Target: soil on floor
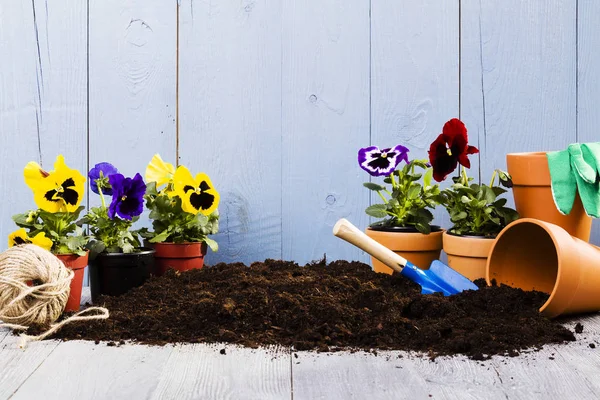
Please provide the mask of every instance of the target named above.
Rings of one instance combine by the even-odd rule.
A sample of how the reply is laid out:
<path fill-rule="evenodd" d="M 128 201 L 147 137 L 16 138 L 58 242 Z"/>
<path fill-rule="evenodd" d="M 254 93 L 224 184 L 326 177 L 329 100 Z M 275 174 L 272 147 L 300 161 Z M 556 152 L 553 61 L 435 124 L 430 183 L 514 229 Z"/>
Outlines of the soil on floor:
<path fill-rule="evenodd" d="M 474 359 L 484 359 L 496 354 L 513 356 L 525 349 L 539 349 L 542 345 L 575 340 L 574 333 L 557 323 L 544 317 L 537 311 L 549 295 L 538 292 L 528 292 L 504 286 L 487 287 L 483 280 L 475 281 L 481 289 L 446 297 L 439 295 L 421 295 L 419 286 L 399 275 L 376 274 L 367 264 L 342 261 L 313 263 L 302 267 L 295 263 L 276 260 L 268 260 L 248 266 L 240 263 L 220 264 L 199 270 L 178 273 L 172 270 L 158 278 L 151 278 L 145 285 L 119 297 L 102 297 L 97 305 L 106 306 L 110 312 L 109 320 L 76 322 L 66 326 L 52 338 L 118 342 L 128 340 L 147 344 L 225 342 L 247 346 L 276 345 L 290 346 L 297 350 L 411 350 L 427 353 L 431 356 L 462 354 Z"/>

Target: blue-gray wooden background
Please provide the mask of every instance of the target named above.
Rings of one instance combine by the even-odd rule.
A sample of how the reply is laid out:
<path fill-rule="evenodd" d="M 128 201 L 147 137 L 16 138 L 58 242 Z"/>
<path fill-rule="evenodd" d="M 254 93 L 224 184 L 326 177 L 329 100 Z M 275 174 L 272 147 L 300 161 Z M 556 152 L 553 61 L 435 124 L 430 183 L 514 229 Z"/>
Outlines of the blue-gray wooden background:
<path fill-rule="evenodd" d="M 0 209 L 0 236 L 4 238 L 15 228 L 10 215 L 34 207 L 32 195 L 23 182 L 22 169 L 32 159 L 50 169 L 57 154 L 64 154 L 69 165 L 85 172 L 97 162 L 110 161 L 126 174 L 141 172 L 156 151 L 173 164 L 177 158 L 194 172 L 207 172 L 222 195 L 219 253 L 209 255 L 208 263 L 284 258 L 303 263 L 321 258 L 369 260 L 365 254 L 331 235 L 332 224 L 344 216 L 363 229 L 369 222 L 363 211 L 372 199 L 362 183 L 370 178 L 356 165 L 357 148 L 372 144 L 380 146 L 408 145 L 412 156 L 422 157 L 446 120 L 460 116 L 468 126 L 471 142 L 482 150 L 470 172 L 488 181 L 492 168 L 504 168 L 506 152 L 564 149 L 571 142 L 599 141 L 600 59 L 600 0 L 180 0 L 80 0 L 0 0 L 0 185 L 3 200 Z M 445 210 L 436 211 L 436 222 L 448 227 Z M 85 204 L 97 204 L 97 196 L 92 194 Z"/>

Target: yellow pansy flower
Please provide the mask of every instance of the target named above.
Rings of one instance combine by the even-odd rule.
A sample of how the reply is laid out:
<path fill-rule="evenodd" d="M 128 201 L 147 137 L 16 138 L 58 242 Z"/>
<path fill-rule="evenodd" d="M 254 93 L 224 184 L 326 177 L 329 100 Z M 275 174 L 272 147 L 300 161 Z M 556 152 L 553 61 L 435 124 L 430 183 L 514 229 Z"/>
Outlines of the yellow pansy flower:
<path fill-rule="evenodd" d="M 29 237 L 25 229 L 22 228 L 10 234 L 8 238 L 8 247 L 11 247 L 22 244 L 33 244 L 50 251 L 53 245 L 52 240 L 46 237 L 45 233 L 41 232 L 34 236 L 33 238 Z"/>
<path fill-rule="evenodd" d="M 86 179 L 79 171 L 69 168 L 65 163 L 63 155 L 58 155 L 54 165 L 54 170 L 49 172 L 45 171 L 36 162 L 29 162 L 24 169 L 24 175 L 26 184 L 30 187 L 34 194 L 34 199 L 38 207 L 46 211 L 54 213 L 59 212 L 71 212 L 76 211 L 82 200 L 84 192 Z"/>
<path fill-rule="evenodd" d="M 205 173 L 198 173 L 195 178 L 185 166 L 179 166 L 174 175 L 174 190 L 173 195 L 180 197 L 182 204 L 182 208 L 184 211 L 195 215 L 199 212 L 205 215 L 209 215 L 218 208 L 220 197 L 218 193 L 214 188 L 210 179 Z"/>
<path fill-rule="evenodd" d="M 159 154 L 155 154 L 150 162 L 147 167 L 145 174 L 146 182 L 156 182 L 156 186 L 157 188 L 163 185 L 168 184 L 173 180 L 175 169 L 173 165 L 169 163 L 164 162 Z"/>

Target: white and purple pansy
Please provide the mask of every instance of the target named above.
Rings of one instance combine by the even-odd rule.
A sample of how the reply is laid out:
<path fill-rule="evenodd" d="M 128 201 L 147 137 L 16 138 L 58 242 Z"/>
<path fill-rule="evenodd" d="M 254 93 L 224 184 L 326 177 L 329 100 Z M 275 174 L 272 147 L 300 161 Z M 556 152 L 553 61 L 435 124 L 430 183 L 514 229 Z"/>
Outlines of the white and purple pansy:
<path fill-rule="evenodd" d="M 409 163 L 408 156 L 409 149 L 401 145 L 397 145 L 397 146 L 380 150 L 377 146 L 372 146 L 360 149 L 358 153 L 358 160 L 360 167 L 373 176 L 389 176 L 403 159 L 407 163 Z"/>

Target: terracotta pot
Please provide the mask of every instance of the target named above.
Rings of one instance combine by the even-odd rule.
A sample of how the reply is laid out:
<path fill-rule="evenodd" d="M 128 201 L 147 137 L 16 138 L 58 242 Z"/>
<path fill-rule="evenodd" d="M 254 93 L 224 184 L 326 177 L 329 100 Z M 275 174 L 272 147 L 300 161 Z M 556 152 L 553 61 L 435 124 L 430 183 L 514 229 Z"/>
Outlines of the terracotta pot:
<path fill-rule="evenodd" d="M 448 258 L 448 266 L 467 278 L 472 281 L 477 279 L 486 277 L 486 267 L 489 254 L 495 239 L 476 236 L 460 236 L 444 232 L 443 237 L 443 249 Z"/>
<path fill-rule="evenodd" d="M 390 228 L 378 228 L 368 227 L 365 232 L 369 237 L 408 260 L 413 264 L 422 269 L 429 269 L 430 264 L 435 260 L 439 259 L 442 248 L 442 238 L 444 230 L 437 226 L 432 226 L 432 232 L 429 234 L 423 234 L 417 231 L 413 228 L 404 228 L 400 227 Z M 373 268 L 376 272 L 391 274 L 393 271 L 374 257 L 371 257 Z"/>
<path fill-rule="evenodd" d="M 560 226 L 570 234 L 584 241 L 589 241 L 592 223 L 592 218 L 586 215 L 578 193 L 572 209 L 568 215 L 562 215 L 558 210 L 554 202 L 551 187 L 551 179 L 547 160 L 545 152 L 531 152 L 529 153 L 512 153 L 507 155 L 507 165 L 508 173 L 512 176 L 513 186 L 512 190 L 515 203 L 515 207 L 521 218 L 534 218 Z"/>
<path fill-rule="evenodd" d="M 89 261 L 90 290 L 93 304 L 97 302 L 98 296 L 102 295 L 113 296 L 118 296 L 127 292 L 133 288 L 141 286 L 151 275 L 154 271 L 155 266 L 154 249 L 146 248 L 140 248 L 138 252 L 132 253 L 99 253 L 95 259 Z"/>
<path fill-rule="evenodd" d="M 537 290 L 551 295 L 539 311 L 551 318 L 561 315 L 600 311 L 600 248 L 570 235 L 562 228 L 554 224 L 534 219 L 524 218 L 509 224 L 498 236 L 491 250 L 487 265 L 486 278 L 489 285 L 493 279 L 499 284 L 504 284 L 526 290 Z"/>
<path fill-rule="evenodd" d="M 81 297 L 85 267 L 88 265 L 88 258 L 89 252 L 86 252 L 86 256 L 79 256 L 75 254 L 57 254 L 56 257 L 62 261 L 67 268 L 73 270 L 74 276 L 70 285 L 70 294 L 64 310 L 65 312 L 74 311 L 79 311 L 81 303 Z"/>
<path fill-rule="evenodd" d="M 186 271 L 192 269 L 199 269 L 203 267 L 204 263 L 204 257 L 207 252 L 207 245 L 203 242 L 193 242 L 189 243 L 154 243 L 153 247 L 156 251 L 155 255 L 156 259 L 156 272 L 157 276 L 161 276 L 170 268 L 180 271 Z"/>

